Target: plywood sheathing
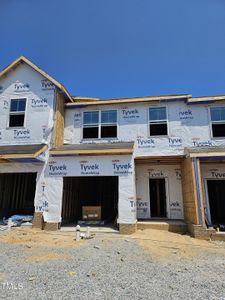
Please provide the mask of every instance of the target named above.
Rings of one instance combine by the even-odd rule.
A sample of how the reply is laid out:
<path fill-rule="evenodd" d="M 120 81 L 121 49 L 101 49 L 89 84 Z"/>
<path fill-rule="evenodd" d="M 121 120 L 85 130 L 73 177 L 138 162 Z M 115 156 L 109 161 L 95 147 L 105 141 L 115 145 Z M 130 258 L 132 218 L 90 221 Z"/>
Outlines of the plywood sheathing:
<path fill-rule="evenodd" d="M 65 156 L 78 155 L 82 155 L 86 156 L 86 155 L 90 156 L 95 155 L 128 155 L 133 153 L 133 150 L 121 149 L 103 149 L 101 150 L 81 150 L 55 151 L 50 151 L 50 154 L 53 156 Z"/>
<path fill-rule="evenodd" d="M 43 219 L 43 213 L 41 212 L 35 212 L 34 215 L 32 223 L 32 228 L 43 229 L 44 220 Z"/>
<path fill-rule="evenodd" d="M 149 164 L 147 163 L 154 164 L 161 164 L 159 163 L 166 164 L 170 164 L 168 165 L 175 164 L 180 164 L 183 158 L 182 154 L 181 156 L 176 155 L 178 156 L 147 156 L 135 157 L 135 163 L 138 164 Z"/>
<path fill-rule="evenodd" d="M 122 154 L 120 155 L 132 154 L 133 152 L 134 143 L 132 142 L 120 142 L 116 143 L 111 143 L 91 144 L 69 145 L 64 145 L 61 147 L 55 148 L 50 151 L 50 155 L 55 156 L 79 155 L 105 155 Z"/>
<path fill-rule="evenodd" d="M 196 164 L 196 175 L 195 173 L 196 188 L 198 195 L 199 199 L 197 199 L 199 208 L 198 206 L 199 223 L 204 226 L 205 226 L 204 206 L 203 199 L 203 195 L 202 180 L 200 164 L 200 160 L 198 159 L 194 159 Z M 199 178 L 196 178 L 197 177 Z"/>
<path fill-rule="evenodd" d="M 56 99 L 56 108 L 55 115 L 54 134 L 54 147 L 59 147 L 63 145 L 64 141 L 64 102 L 64 98 L 62 94 L 58 91 L 57 90 Z"/>
<path fill-rule="evenodd" d="M 183 196 L 184 218 L 187 223 L 190 223 L 198 225 L 199 224 L 199 220 L 197 202 L 196 184 L 195 180 L 194 167 L 192 159 L 189 157 L 186 158 L 184 158 L 181 164 L 182 191 L 183 195 Z"/>
<path fill-rule="evenodd" d="M 137 230 L 137 223 L 133 224 L 119 224 L 119 230 L 120 234 L 129 235 L 135 233 Z"/>
<path fill-rule="evenodd" d="M 57 223 L 50 223 L 46 222 L 45 224 L 44 222 L 44 230 L 51 231 L 55 231 L 59 229 L 59 224 Z"/>

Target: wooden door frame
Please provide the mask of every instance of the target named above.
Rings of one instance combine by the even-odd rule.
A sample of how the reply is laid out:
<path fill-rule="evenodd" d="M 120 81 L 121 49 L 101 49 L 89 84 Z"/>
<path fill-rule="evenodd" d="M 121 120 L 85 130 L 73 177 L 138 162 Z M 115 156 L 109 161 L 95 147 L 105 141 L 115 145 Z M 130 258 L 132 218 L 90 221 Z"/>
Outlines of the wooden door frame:
<path fill-rule="evenodd" d="M 165 181 L 165 188 L 166 204 L 166 215 L 165 219 L 170 219 L 170 205 L 169 190 L 169 186 L 168 181 L 169 181 L 167 176 L 163 176 L 151 177 L 149 175 L 149 182 L 148 180 L 149 190 L 149 195 L 150 207 L 149 211 L 150 213 L 150 219 L 154 219 L 155 217 L 152 218 L 151 215 L 151 207 L 150 190 L 150 179 L 164 179 Z"/>
<path fill-rule="evenodd" d="M 209 217 L 210 225 L 212 224 L 211 215 L 210 207 L 209 198 L 208 187 L 208 183 L 207 185 L 208 180 L 213 181 L 225 181 L 225 179 L 221 178 L 220 179 L 216 178 L 204 178 L 203 180 L 204 184 L 205 194 L 205 201 L 207 212 Z"/>

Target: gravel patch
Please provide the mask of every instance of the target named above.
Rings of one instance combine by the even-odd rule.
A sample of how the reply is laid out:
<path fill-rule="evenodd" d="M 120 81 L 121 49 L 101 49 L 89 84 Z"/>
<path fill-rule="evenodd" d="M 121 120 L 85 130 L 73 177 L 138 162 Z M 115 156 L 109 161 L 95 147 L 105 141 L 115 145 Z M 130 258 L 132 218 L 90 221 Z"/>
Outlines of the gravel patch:
<path fill-rule="evenodd" d="M 224 243 L 213 245 L 213 251 L 208 251 L 203 247 L 198 249 L 199 254 L 186 258 L 178 256 L 172 245 L 168 251 L 168 257 L 163 259 L 157 258 L 140 244 L 137 238 L 123 238 L 119 235 L 100 235 L 78 246 L 62 248 L 50 247 L 33 247 L 0 242 L 0 299 L 58 299 L 92 299 L 191 299 L 225 299 L 225 250 Z"/>

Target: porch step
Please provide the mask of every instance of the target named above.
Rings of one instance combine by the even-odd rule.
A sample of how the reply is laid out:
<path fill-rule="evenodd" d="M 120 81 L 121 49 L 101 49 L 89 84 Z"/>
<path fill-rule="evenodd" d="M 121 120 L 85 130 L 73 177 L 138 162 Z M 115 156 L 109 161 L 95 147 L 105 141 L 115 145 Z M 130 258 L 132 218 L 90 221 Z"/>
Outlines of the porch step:
<path fill-rule="evenodd" d="M 225 232 L 217 232 L 212 235 L 211 236 L 211 240 L 214 241 L 225 241 Z"/>
<path fill-rule="evenodd" d="M 181 233 L 185 233 L 188 231 L 186 223 L 183 221 L 179 221 L 169 220 L 167 221 L 138 221 L 137 224 L 137 229 L 141 230 L 150 229 L 155 229 L 168 231 L 173 232 Z"/>

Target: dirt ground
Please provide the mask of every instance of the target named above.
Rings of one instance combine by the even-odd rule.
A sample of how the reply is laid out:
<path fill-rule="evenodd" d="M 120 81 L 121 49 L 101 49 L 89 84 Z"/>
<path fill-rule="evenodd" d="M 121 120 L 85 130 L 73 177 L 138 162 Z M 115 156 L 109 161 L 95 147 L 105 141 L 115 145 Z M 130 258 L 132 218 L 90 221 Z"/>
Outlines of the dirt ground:
<path fill-rule="evenodd" d="M 144 249 L 145 253 L 157 259 L 172 260 L 174 255 L 178 258 L 189 259 L 202 255 L 203 252 L 213 254 L 220 253 L 221 255 L 225 255 L 225 242 L 213 242 L 191 238 L 190 236 L 173 233 L 161 230 L 147 229 L 137 231 L 134 235 L 125 236 L 112 234 L 101 234 L 105 241 L 109 240 L 120 239 L 135 240 Z M 74 238 L 75 236 L 73 232 L 50 232 L 25 228 L 15 228 L 10 231 L 0 236 L 0 242 L 11 244 L 23 245 L 30 249 L 38 249 L 39 254 L 43 246 L 46 254 L 46 248 L 68 248 L 81 246 L 89 241 L 81 239 L 78 243 Z M 36 259 L 42 260 L 59 259 L 60 256 L 51 252 L 44 256 L 36 257 Z M 35 260 L 35 254 L 33 258 Z"/>
<path fill-rule="evenodd" d="M 169 260 L 173 259 L 174 257 L 182 259 L 191 259 L 200 255 L 208 253 L 211 254 L 218 254 L 225 255 L 225 242 L 212 242 L 203 240 L 195 239 L 187 235 L 183 235 L 165 231 L 160 230 L 146 229 L 148 230 L 139 231 L 130 237 L 138 241 L 145 251 L 156 259 L 160 259 Z"/>
<path fill-rule="evenodd" d="M 49 247 L 57 247 L 61 248 L 66 247 L 75 247 L 84 243 L 84 240 L 75 243 L 74 239 L 75 235 L 73 232 L 66 232 L 54 231 L 56 232 L 38 230 L 34 229 L 26 228 L 14 228 L 10 231 L 0 236 L 0 242 L 8 243 L 10 244 L 25 245 L 28 247 L 42 247 L 40 246 Z"/>
<path fill-rule="evenodd" d="M 50 232 L 25 228 L 15 228 L 10 231 L 0 232 L 0 299 L 33 299 L 37 300 L 49 299 L 65 300 L 74 299 L 104 299 L 108 300 L 115 299 L 131 300 L 142 299 L 205 299 L 225 299 L 225 243 L 206 241 L 194 239 L 187 235 L 182 235 L 160 230 L 143 230 L 129 236 L 101 233 L 95 234 L 91 240 L 82 240 L 78 242 L 74 240 L 74 232 Z"/>

